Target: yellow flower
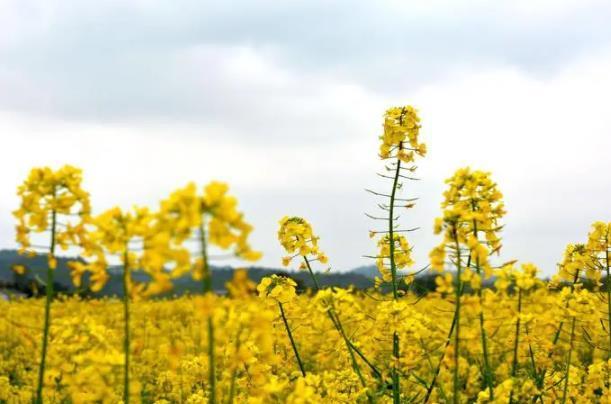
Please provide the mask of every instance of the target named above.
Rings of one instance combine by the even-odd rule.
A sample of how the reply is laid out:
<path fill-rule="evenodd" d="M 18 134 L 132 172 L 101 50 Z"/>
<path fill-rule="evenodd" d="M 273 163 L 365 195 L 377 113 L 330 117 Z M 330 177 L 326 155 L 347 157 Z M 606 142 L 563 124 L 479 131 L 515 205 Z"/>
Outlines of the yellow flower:
<path fill-rule="evenodd" d="M 255 289 L 255 285 L 248 276 L 248 273 L 246 269 L 236 269 L 234 272 L 233 277 L 231 281 L 226 283 L 226 287 L 229 295 L 235 298 L 244 298 L 254 293 Z"/>
<path fill-rule="evenodd" d="M 443 294 L 450 294 L 454 293 L 453 280 L 451 273 L 446 273 L 442 275 L 435 277 L 436 289 L 437 292 Z"/>
<path fill-rule="evenodd" d="M 601 273 L 593 269 L 596 265 L 595 260 L 586 247 L 586 244 L 570 244 L 566 247 L 562 261 L 559 266 L 558 276 L 560 280 L 572 283 L 579 281 L 582 278 L 589 278 L 597 281 L 600 279 Z"/>
<path fill-rule="evenodd" d="M 391 282 L 391 270 L 390 265 L 391 245 L 393 249 L 393 256 L 396 269 L 405 269 L 411 267 L 414 263 L 414 262 L 411 256 L 411 248 L 406 238 L 399 234 L 393 233 L 393 242 L 391 243 L 389 235 L 386 235 L 378 241 L 378 255 L 376 259 L 376 265 L 381 275 L 384 282 Z"/>
<path fill-rule="evenodd" d="M 155 226 L 158 232 L 163 232 L 169 234 L 170 254 L 174 254 L 178 250 L 183 256 L 187 250 L 181 245 L 190 238 L 199 237 L 200 229 L 205 232 L 205 242 L 225 250 L 232 250 L 237 257 L 249 261 L 255 261 L 261 258 L 261 253 L 252 249 L 249 243 L 248 239 L 253 229 L 244 219 L 243 214 L 237 210 L 237 200 L 232 196 L 228 195 L 228 185 L 220 182 L 212 182 L 205 187 L 202 195 L 198 195 L 195 184 L 191 183 L 185 187 L 174 192 L 165 200 L 161 202 L 160 209 Z M 182 274 L 188 266 L 186 258 L 181 258 L 180 265 L 175 266 L 175 276 Z"/>
<path fill-rule="evenodd" d="M 455 254 L 456 242 L 468 250 L 468 254 L 461 254 L 470 258 L 470 266 L 478 271 L 483 278 L 491 276 L 492 272 L 489 261 L 490 254 L 500 251 L 501 243 L 499 233 L 502 227 L 499 223 L 505 212 L 502 196 L 496 185 L 491 179 L 489 173 L 478 170 L 474 171 L 467 167 L 459 169 L 450 179 L 446 180 L 448 188 L 444 193 L 444 199 L 442 203 L 443 216 L 435 219 L 434 230 L 435 234 L 443 234 L 444 240 L 440 245 L 434 248 L 430 255 L 432 268 L 438 270 L 442 269 L 446 249 L 452 250 Z M 481 284 L 482 278 L 476 281 Z M 466 267 L 466 262 L 461 264 Z"/>
<path fill-rule="evenodd" d="M 270 275 L 272 276 L 262 278 L 257 288 L 260 297 L 270 299 L 275 302 L 286 303 L 295 299 L 296 295 L 295 289 L 297 284 L 291 279 L 286 277 L 275 275 Z"/>
<path fill-rule="evenodd" d="M 384 130 L 381 137 L 382 143 L 380 146 L 380 157 L 386 159 L 386 158 L 395 157 L 404 162 L 409 163 L 414 161 L 416 155 L 423 156 L 426 154 L 426 145 L 419 143 L 420 119 L 416 109 L 411 106 L 405 106 L 403 107 L 393 107 L 387 110 L 384 116 Z"/>
<path fill-rule="evenodd" d="M 309 258 L 311 260 L 318 260 L 324 264 L 328 262 L 328 258 L 318 247 L 318 237 L 314 235 L 311 225 L 304 219 L 300 217 L 291 217 L 285 216 L 279 221 L 280 227 L 278 233 L 278 239 L 285 250 L 289 254 Z M 283 266 L 288 266 L 293 257 L 291 256 L 286 256 L 282 258 Z"/>
<path fill-rule="evenodd" d="M 48 254 L 47 258 L 48 266 L 51 270 L 55 270 L 57 267 L 57 260 L 53 255 L 49 254 Z"/>
<path fill-rule="evenodd" d="M 85 225 L 89 222 L 91 210 L 88 193 L 81 188 L 82 174 L 80 169 L 67 165 L 55 171 L 48 167 L 36 168 L 31 170 L 26 180 L 18 188 L 17 193 L 20 199 L 20 207 L 12 213 L 17 220 L 16 231 L 16 240 L 20 246 L 19 252 L 23 254 L 33 254 L 30 236 L 35 233 L 51 232 L 55 237 L 51 244 L 66 250 L 72 247 L 77 247 L 86 251 L 90 248 L 91 244 L 88 238 L 88 233 Z M 48 265 L 50 269 L 54 269 L 58 266 L 54 254 L 48 253 Z"/>

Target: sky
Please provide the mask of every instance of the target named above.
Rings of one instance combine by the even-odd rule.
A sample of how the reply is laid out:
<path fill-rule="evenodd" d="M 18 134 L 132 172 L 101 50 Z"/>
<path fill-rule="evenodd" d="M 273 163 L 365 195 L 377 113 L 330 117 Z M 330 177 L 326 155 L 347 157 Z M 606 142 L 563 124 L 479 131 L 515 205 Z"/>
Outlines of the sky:
<path fill-rule="evenodd" d="M 171 192 L 193 180 L 201 186 L 214 179 L 228 182 L 248 220 L 255 226 L 251 244 L 265 253 L 260 265 L 279 267 L 283 253 L 276 239 L 278 221 L 285 215 L 300 215 L 310 220 L 334 271 L 341 271 L 372 263 L 362 255 L 375 253 L 375 244 L 367 232 L 380 226 L 363 215 L 376 212 L 377 199 L 363 190 L 388 191 L 389 184 L 375 175 L 385 169 L 377 156 L 383 113 L 389 106 L 410 104 L 419 109 L 422 120 L 421 140 L 428 144 L 429 154 L 417 164 L 420 181 L 405 183 L 404 195 L 419 198 L 417 207 L 402 214 L 402 227 L 420 227 L 409 235 L 418 268 L 426 265 L 429 250 L 441 241 L 432 232 L 433 219 L 439 215 L 444 181 L 463 165 L 491 172 L 504 195 L 507 208 L 500 261 L 535 262 L 546 275 L 552 275 L 567 243 L 585 241 L 591 222 L 611 219 L 611 113 L 611 4 L 604 1 L 573 0 L 455 1 L 230 1 L 56 1 L 0 0 L 0 248 L 15 248 L 13 210 L 19 206 L 15 191 L 32 167 L 71 164 L 82 168 L 95 213 L 115 206 L 147 205 L 153 208 Z"/>

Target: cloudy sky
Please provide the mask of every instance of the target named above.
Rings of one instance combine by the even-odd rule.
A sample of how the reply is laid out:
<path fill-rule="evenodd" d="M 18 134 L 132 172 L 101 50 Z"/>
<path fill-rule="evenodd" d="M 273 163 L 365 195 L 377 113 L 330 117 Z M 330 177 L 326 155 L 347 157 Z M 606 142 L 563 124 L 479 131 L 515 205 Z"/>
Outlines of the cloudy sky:
<path fill-rule="evenodd" d="M 534 262 L 551 275 L 566 243 L 583 240 L 593 220 L 611 220 L 611 9 L 609 2 L 580 0 L 448 1 L 189 1 L 47 1 L 0 0 L 0 247 L 15 247 L 11 212 L 18 204 L 14 191 L 32 166 L 70 164 L 81 166 L 97 213 L 112 206 L 151 205 L 190 180 L 203 184 L 215 178 L 229 182 L 249 220 L 256 226 L 252 243 L 265 252 L 262 264 L 278 266 L 282 252 L 276 242 L 277 221 L 284 215 L 302 215 L 311 221 L 335 269 L 342 270 L 370 263 L 361 256 L 375 250 L 366 230 L 376 227 L 363 214 L 375 212 L 376 201 L 363 188 L 387 189 L 375 173 L 383 168 L 376 155 L 382 115 L 388 105 L 414 104 L 422 113 L 422 137 L 431 152 L 419 165 L 420 182 L 405 185 L 407 195 L 421 197 L 417 208 L 402 216 L 405 226 L 422 228 L 411 236 L 419 266 L 425 264 L 429 249 L 439 241 L 432 233 L 432 221 L 438 213 L 445 178 L 464 165 L 491 171 L 505 196 L 507 208 L 504 258 Z"/>

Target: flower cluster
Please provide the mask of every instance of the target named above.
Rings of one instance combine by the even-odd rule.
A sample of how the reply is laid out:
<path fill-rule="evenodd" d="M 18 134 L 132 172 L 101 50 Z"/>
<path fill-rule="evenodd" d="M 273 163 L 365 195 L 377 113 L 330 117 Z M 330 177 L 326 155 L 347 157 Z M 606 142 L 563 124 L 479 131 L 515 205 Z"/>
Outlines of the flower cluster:
<path fill-rule="evenodd" d="M 171 256 L 168 245 L 164 241 L 168 240 L 167 236 L 155 229 L 156 217 L 148 208 L 136 207 L 131 211 L 124 212 L 118 207 L 114 207 L 95 217 L 92 221 L 94 228 L 91 234 L 92 242 L 98 247 L 93 253 L 96 259 L 90 265 L 107 265 L 106 254 L 113 255 L 119 258 L 123 263 L 124 270 L 128 273 L 126 277 L 128 290 L 132 298 L 143 296 L 149 296 L 169 291 L 172 287 L 171 280 L 164 267 L 167 257 Z M 152 282 L 144 283 L 135 283 L 129 273 L 137 270 L 144 270 L 149 276 Z"/>
<path fill-rule="evenodd" d="M 499 234 L 502 227 L 499 223 L 500 219 L 505 215 L 505 211 L 501 193 L 490 177 L 489 173 L 477 170 L 473 171 L 468 167 L 457 170 L 455 174 L 445 182 L 450 186 L 444 193 L 444 199 L 442 203 L 443 215 L 435 220 L 434 230 L 435 234 L 443 233 L 444 239 L 440 245 L 432 250 L 430 255 L 432 269 L 443 270 L 445 261 L 447 248 L 454 250 L 459 246 L 468 248 L 469 266 L 478 266 L 486 276 L 491 275 L 491 267 L 489 261 L 489 255 L 493 252 L 498 252 L 501 246 L 501 240 Z"/>
<path fill-rule="evenodd" d="M 296 295 L 296 283 L 291 279 L 287 277 L 275 275 L 272 275 L 268 277 L 264 277 L 258 285 L 257 290 L 260 297 L 270 299 L 275 302 L 287 303 L 295 299 Z"/>
<path fill-rule="evenodd" d="M 558 273 L 554 276 L 552 280 L 554 284 L 565 282 L 572 284 L 578 283 L 582 279 L 590 279 L 597 282 L 600 279 L 601 273 L 596 270 L 592 256 L 587 249 L 585 244 L 579 243 L 573 243 L 566 246 L 562 261 L 558 267 Z"/>
<path fill-rule="evenodd" d="M 426 145 L 419 142 L 420 120 L 417 110 L 411 106 L 406 106 L 402 107 L 393 107 L 388 109 L 384 116 L 384 128 L 382 136 L 380 136 L 382 143 L 380 147 L 380 154 L 381 158 L 386 158 L 395 157 L 404 162 L 409 163 L 415 161 L 415 155 L 424 156 L 426 153 Z"/>
<path fill-rule="evenodd" d="M 72 247 L 78 247 L 86 252 L 92 250 L 92 245 L 88 238 L 87 224 L 90 220 L 91 208 L 88 194 L 82 187 L 82 173 L 80 169 L 66 165 L 55 171 L 48 167 L 32 169 L 23 184 L 19 186 L 18 192 L 21 202 L 20 207 L 12 213 L 17 220 L 17 232 L 16 239 L 19 245 L 21 253 L 34 254 L 31 237 L 33 233 L 47 233 L 49 249 L 48 261 L 50 269 L 55 269 L 57 262 L 55 256 L 55 245 L 65 251 Z M 94 283 L 93 288 L 97 289 L 101 288 L 101 283 Z M 102 278 L 101 274 L 96 271 L 92 276 Z"/>
<path fill-rule="evenodd" d="M 533 263 L 526 263 L 522 264 L 520 270 L 515 267 L 512 262 L 503 266 L 495 272 L 496 277 L 495 286 L 498 291 L 507 292 L 509 287 L 513 286 L 519 290 L 524 291 L 529 291 L 542 285 L 542 281 L 537 276 L 540 271 Z"/>
<path fill-rule="evenodd" d="M 392 282 L 392 276 L 391 269 L 389 264 L 391 253 L 393 253 L 394 263 L 397 270 L 411 267 L 414 263 L 411 253 L 411 248 L 406 238 L 402 235 L 395 233 L 393 235 L 393 242 L 390 241 L 390 235 L 387 234 L 378 240 L 378 254 L 376 258 L 376 265 L 381 275 L 381 279 L 376 278 L 376 284 L 387 283 Z M 411 278 L 403 278 L 407 280 Z"/>
<path fill-rule="evenodd" d="M 250 261 L 257 261 L 262 254 L 251 248 L 248 239 L 253 227 L 245 221 L 242 213 L 237 210 L 237 202 L 236 198 L 227 194 L 228 190 L 228 185 L 220 182 L 211 182 L 204 189 L 202 194 L 198 194 L 196 185 L 192 182 L 185 187 L 174 192 L 166 199 L 161 202 L 159 217 L 156 227 L 157 231 L 168 234 L 175 259 L 174 275 L 179 276 L 193 268 L 195 278 L 201 278 L 207 270 L 200 256 L 196 261 L 195 265 L 191 265 L 188 258 L 190 250 L 182 244 L 193 237 L 202 236 L 206 237 L 202 241 L 225 250 L 232 250 L 237 257 Z"/>
<path fill-rule="evenodd" d="M 21 207 L 12 213 L 18 219 L 17 232 L 17 240 L 25 251 L 31 246 L 29 232 L 44 232 L 50 229 L 53 215 L 77 215 L 80 219 L 76 225 L 71 225 L 55 231 L 58 244 L 65 249 L 71 244 L 78 244 L 84 237 L 84 229 L 83 224 L 88 219 L 90 212 L 89 194 L 81 188 L 82 176 L 81 170 L 71 166 L 64 166 L 55 171 L 47 167 L 32 169 L 28 177 L 18 189 L 18 195 L 21 199 Z"/>
<path fill-rule="evenodd" d="M 611 222 L 606 223 L 599 221 L 592 224 L 586 247 L 590 256 L 590 264 L 595 271 L 600 273 L 593 278 L 597 280 L 601 273 L 607 276 L 611 273 Z"/>
<path fill-rule="evenodd" d="M 311 225 L 304 219 L 300 217 L 291 217 L 285 216 L 279 221 L 280 227 L 278 233 L 278 239 L 285 250 L 290 255 L 283 257 L 282 262 L 284 266 L 288 266 L 293 258 L 298 256 L 305 257 L 311 256 L 311 260 L 317 260 L 324 264 L 328 262 L 328 258 L 323 252 L 319 250 L 318 243 L 319 237 L 314 235 Z"/>
<path fill-rule="evenodd" d="M 233 277 L 230 281 L 225 284 L 227 290 L 229 295 L 234 298 L 245 298 L 249 296 L 254 294 L 256 290 L 256 286 L 254 282 L 249 278 L 247 270 L 242 268 L 240 268 L 235 270 Z"/>

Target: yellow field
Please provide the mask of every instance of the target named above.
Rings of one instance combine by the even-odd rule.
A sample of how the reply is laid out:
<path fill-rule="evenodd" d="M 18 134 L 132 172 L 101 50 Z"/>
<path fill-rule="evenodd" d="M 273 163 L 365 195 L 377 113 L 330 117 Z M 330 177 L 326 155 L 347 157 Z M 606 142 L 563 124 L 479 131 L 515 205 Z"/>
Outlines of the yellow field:
<path fill-rule="evenodd" d="M 367 399 L 352 367 L 345 344 L 327 316 L 325 300 L 303 295 L 283 305 L 306 370 L 306 378 L 301 376 L 276 306 L 252 296 L 239 298 L 216 298 L 213 302 L 186 298 L 163 301 L 142 301 L 132 304 L 132 401 L 197 403 L 205 401 L 208 363 L 205 321 L 206 312 L 213 307 L 216 336 L 215 352 L 218 370 L 217 400 L 227 402 L 234 383 L 234 402 L 355 402 Z M 452 395 L 452 345 L 444 349 L 453 313 L 453 305 L 446 299 L 431 296 L 418 301 L 410 295 L 400 302 L 378 301 L 360 294 L 340 293 L 334 300 L 334 306 L 349 337 L 382 374 L 381 380 L 361 361 L 366 383 L 379 402 L 390 402 L 384 380 L 388 383 L 392 329 L 397 327 L 401 347 L 401 388 L 406 396 L 423 397 L 441 356 L 445 352 L 437 389 L 432 392 L 431 403 Z M 44 395 L 48 402 L 120 402 L 122 394 L 122 355 L 123 323 L 121 302 L 113 300 L 85 301 L 69 299 L 54 302 Z M 513 381 L 516 401 L 525 402 L 538 391 L 530 376 L 533 364 L 539 369 L 548 369 L 543 396 L 545 402 L 558 402 L 563 392 L 563 378 L 570 337 L 570 318 L 561 295 L 540 288 L 524 299 L 518 358 L 519 373 Z M 0 303 L 0 399 L 12 403 L 29 402 L 34 394 L 44 302 L 39 299 Z M 607 337 L 598 318 L 603 306 L 589 293 L 579 317 L 575 333 L 568 392 L 569 401 L 585 403 L 600 402 L 609 391 L 605 385 L 607 352 L 595 346 L 605 346 Z M 498 402 L 507 402 L 512 381 L 511 373 L 517 314 L 517 297 L 501 293 L 485 293 L 486 330 L 488 334 Z M 482 357 L 476 299 L 466 295 L 461 330 L 463 341 L 460 359 L 460 375 L 463 399 L 476 400 L 482 389 L 481 367 Z M 564 323 L 558 342 L 553 345 L 553 337 L 563 319 Z"/>

